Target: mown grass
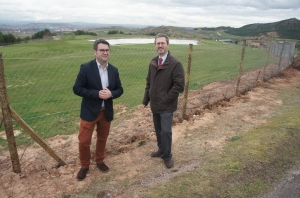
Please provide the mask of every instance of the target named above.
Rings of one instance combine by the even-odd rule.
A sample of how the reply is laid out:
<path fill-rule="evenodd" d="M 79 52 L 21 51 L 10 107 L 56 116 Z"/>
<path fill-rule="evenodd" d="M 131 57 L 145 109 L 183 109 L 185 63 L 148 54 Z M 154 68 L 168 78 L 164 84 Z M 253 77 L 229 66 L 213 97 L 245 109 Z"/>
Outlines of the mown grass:
<path fill-rule="evenodd" d="M 300 163 L 300 125 L 299 121 L 300 117 L 300 107 L 299 103 L 300 87 L 287 90 L 279 95 L 279 98 L 284 101 L 283 105 L 274 109 L 272 113 L 273 117 L 269 119 L 267 124 L 263 125 L 245 133 L 238 138 L 234 138 L 227 142 L 222 153 L 214 153 L 203 159 L 201 163 L 192 171 L 177 176 L 164 183 L 140 192 L 137 196 L 144 197 L 221 197 L 240 197 L 252 197 L 268 191 L 274 182 L 278 181 L 288 169 L 295 165 Z M 196 144 L 195 136 L 189 140 L 191 144 Z M 197 130 L 193 133 L 197 135 Z"/>
<path fill-rule="evenodd" d="M 61 40 L 51 40 L 20 44 L 2 47 L 1 52 L 3 53 L 6 82 L 10 106 L 43 138 L 48 138 L 56 135 L 71 134 L 77 132 L 80 106 L 80 97 L 74 95 L 72 89 L 80 64 L 84 63 L 94 58 L 92 47 L 93 42 L 89 41 L 95 39 L 93 36 L 77 36 L 73 40 L 69 35 L 61 36 Z M 218 42 L 214 41 L 204 41 L 202 45 L 193 46 L 190 82 L 189 89 L 200 89 L 205 85 L 211 82 L 225 80 L 234 77 L 238 74 L 238 68 L 241 58 L 242 46 L 238 45 Z M 138 45 L 127 45 L 111 46 L 111 56 L 109 62 L 118 67 L 122 83 L 124 90 L 124 94 L 118 99 L 114 100 L 114 104 L 122 104 L 130 108 L 135 106 L 141 104 L 145 85 L 145 80 L 148 69 L 149 62 L 156 54 L 154 44 L 142 44 Z M 247 48 L 246 51 L 244 65 L 244 71 L 246 71 L 264 66 L 266 54 L 266 50 L 262 49 L 255 49 Z M 185 68 L 187 67 L 189 50 L 188 45 L 170 45 L 170 52 L 181 61 Z M 26 144 L 29 140 L 23 132 L 17 139 L 17 144 Z M 21 129 L 16 123 L 14 129 Z M 0 142 L 3 147 L 6 148 L 5 142 Z"/>

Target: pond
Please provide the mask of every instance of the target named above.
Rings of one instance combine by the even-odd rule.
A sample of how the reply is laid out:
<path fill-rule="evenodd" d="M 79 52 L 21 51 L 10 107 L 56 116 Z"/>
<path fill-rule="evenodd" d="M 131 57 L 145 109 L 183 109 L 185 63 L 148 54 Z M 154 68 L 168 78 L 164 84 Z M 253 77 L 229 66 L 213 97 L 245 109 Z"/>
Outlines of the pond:
<path fill-rule="evenodd" d="M 108 39 L 106 40 L 112 45 L 129 44 L 149 44 L 154 43 L 154 39 Z M 190 44 L 197 45 L 197 40 L 182 40 L 170 39 L 169 42 L 171 44 Z M 96 40 L 88 40 L 93 42 Z"/>

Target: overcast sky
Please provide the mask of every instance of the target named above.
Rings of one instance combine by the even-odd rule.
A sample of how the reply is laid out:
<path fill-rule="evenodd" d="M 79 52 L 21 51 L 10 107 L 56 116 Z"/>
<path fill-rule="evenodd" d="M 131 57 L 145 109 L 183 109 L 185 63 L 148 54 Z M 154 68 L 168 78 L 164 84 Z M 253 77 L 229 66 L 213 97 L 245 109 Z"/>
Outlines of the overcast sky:
<path fill-rule="evenodd" d="M 296 18 L 300 20 L 300 0 L 163 0 L 165 1 L 154 0 L 75 0 L 0 0 L 0 21 L 23 21 L 46 22 L 80 22 L 110 24 L 128 24 L 152 26 L 158 26 L 162 25 L 169 26 L 194 27 L 213 27 L 222 26 L 241 27 L 248 24 L 257 23 L 270 23 L 291 18 Z"/>

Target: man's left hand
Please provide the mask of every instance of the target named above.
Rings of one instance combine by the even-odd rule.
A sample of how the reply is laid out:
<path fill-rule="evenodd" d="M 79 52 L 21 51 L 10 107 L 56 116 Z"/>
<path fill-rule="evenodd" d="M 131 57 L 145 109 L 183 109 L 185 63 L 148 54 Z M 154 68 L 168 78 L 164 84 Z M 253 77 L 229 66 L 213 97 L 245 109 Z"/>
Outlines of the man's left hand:
<path fill-rule="evenodd" d="M 100 98 L 105 100 L 112 97 L 112 94 L 110 90 L 106 88 L 102 90 L 100 90 L 99 95 Z"/>

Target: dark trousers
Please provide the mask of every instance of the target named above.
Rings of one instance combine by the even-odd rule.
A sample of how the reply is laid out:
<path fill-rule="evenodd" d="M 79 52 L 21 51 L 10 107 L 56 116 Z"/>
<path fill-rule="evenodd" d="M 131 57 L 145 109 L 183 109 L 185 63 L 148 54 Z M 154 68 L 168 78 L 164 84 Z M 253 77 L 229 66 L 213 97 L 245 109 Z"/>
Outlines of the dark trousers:
<path fill-rule="evenodd" d="M 100 111 L 100 112 L 98 116 L 95 120 L 91 122 L 87 121 L 81 119 L 79 133 L 78 137 L 79 143 L 79 156 L 82 169 L 83 168 L 89 168 L 91 156 L 90 148 L 94 127 L 97 126 L 96 130 L 97 134 L 96 147 L 95 156 L 95 160 L 97 164 L 103 162 L 104 158 L 106 144 L 109 133 L 110 127 L 111 122 L 107 122 L 105 115 L 105 111 Z"/>
<path fill-rule="evenodd" d="M 157 113 L 153 113 L 153 118 L 154 126 L 156 133 L 157 143 L 159 151 L 163 153 L 162 157 L 160 157 L 164 160 L 170 160 L 172 157 L 171 149 L 172 145 L 172 129 L 173 113 L 163 113 L 159 114 Z"/>

